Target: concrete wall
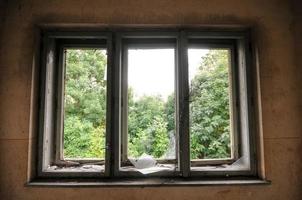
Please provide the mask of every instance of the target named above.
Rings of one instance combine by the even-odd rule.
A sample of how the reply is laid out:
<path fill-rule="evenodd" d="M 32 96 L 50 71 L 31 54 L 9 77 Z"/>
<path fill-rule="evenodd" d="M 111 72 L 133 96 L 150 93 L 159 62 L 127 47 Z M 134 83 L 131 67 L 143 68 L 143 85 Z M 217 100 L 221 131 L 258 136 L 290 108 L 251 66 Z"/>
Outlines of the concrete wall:
<path fill-rule="evenodd" d="M 301 13 L 302 7 L 298 0 L 289 1 L 283 0 L 213 0 L 209 1 L 201 0 L 96 0 L 89 1 L 85 0 L 11 0 L 0 4 L 0 15 L 5 18 L 1 25 L 0 44 L 0 199 L 6 200 L 15 199 L 74 199 L 104 199 L 108 200 L 123 199 L 171 199 L 175 200 L 188 199 L 226 200 L 253 199 L 262 200 L 266 199 L 275 200 L 302 200 L 302 106 L 301 93 L 302 68 L 301 55 L 302 44 Z M 29 151 L 30 142 L 35 140 L 30 133 L 30 111 L 32 72 L 32 64 L 34 48 L 34 25 L 40 23 L 89 23 L 122 24 L 204 24 L 212 25 L 227 24 L 242 24 L 254 27 L 259 57 L 260 79 L 261 92 L 265 165 L 266 178 L 271 180 L 272 184 L 268 186 L 229 186 L 185 187 L 131 188 L 56 188 L 38 187 L 34 188 L 24 187 L 27 179 Z"/>

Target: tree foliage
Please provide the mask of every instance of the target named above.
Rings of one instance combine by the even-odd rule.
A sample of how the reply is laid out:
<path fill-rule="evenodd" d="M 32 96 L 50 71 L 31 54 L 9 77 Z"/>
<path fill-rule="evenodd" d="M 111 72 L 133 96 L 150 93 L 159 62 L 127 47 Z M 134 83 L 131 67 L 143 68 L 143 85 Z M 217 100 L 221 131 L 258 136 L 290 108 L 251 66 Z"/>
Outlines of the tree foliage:
<path fill-rule="evenodd" d="M 211 50 L 203 59 L 196 76 L 195 76 L 191 82 L 190 89 L 190 125 L 191 157 L 192 159 L 213 158 L 225 158 L 230 156 L 230 131 L 229 96 L 228 63 L 228 50 Z"/>
<path fill-rule="evenodd" d="M 105 152 L 106 105 L 106 56 L 105 51 L 92 49 L 79 50 L 75 49 L 69 49 L 66 54 L 65 101 L 64 130 L 64 156 L 71 158 L 104 158 Z M 219 50 L 210 50 L 208 54 L 203 58 L 197 73 L 191 82 L 190 87 L 190 117 L 191 159 L 214 158 L 230 157 L 229 83 L 228 78 L 228 52 Z M 135 99 L 131 87 L 128 92 L 128 154 L 133 157 L 137 157 L 145 153 L 158 158 L 164 157 L 171 153 L 172 144 L 171 139 L 175 138 L 175 95 L 171 94 L 166 100 L 159 96 L 143 96 Z"/>
<path fill-rule="evenodd" d="M 129 110 L 128 125 L 129 147 L 129 152 L 130 156 L 137 157 L 145 153 L 153 156 L 157 158 L 162 157 L 167 150 L 169 142 L 168 127 L 167 117 L 162 114 L 165 112 L 165 102 L 158 96 L 143 96 L 131 104 L 129 100 Z"/>
<path fill-rule="evenodd" d="M 82 50 L 74 49 L 68 49 L 66 52 L 66 64 L 65 87 L 65 104 L 64 127 L 64 157 L 75 158 L 104 158 L 104 151 L 105 141 L 104 137 L 105 129 L 106 101 L 106 83 L 105 74 L 106 58 L 105 51 L 101 50 L 89 49 Z"/>

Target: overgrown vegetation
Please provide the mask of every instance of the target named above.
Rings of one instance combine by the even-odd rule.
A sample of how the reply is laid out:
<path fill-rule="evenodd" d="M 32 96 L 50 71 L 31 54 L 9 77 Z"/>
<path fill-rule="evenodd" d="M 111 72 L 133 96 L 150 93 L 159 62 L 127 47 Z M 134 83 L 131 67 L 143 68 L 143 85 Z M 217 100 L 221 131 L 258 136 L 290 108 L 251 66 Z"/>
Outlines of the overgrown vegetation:
<path fill-rule="evenodd" d="M 190 133 L 191 157 L 192 159 L 211 158 L 223 158 L 230 157 L 230 127 L 229 104 L 229 99 L 228 62 L 228 51 L 224 50 L 211 50 L 204 58 L 200 66 L 196 76 L 192 80 L 190 88 Z"/>
<path fill-rule="evenodd" d="M 83 50 L 69 49 L 66 53 L 66 63 L 65 88 L 65 105 L 64 128 L 64 157 L 75 158 L 90 158 L 95 157 L 104 159 L 105 137 L 106 93 L 106 82 L 105 78 L 106 55 L 105 51 L 89 49 L 90 50 Z"/>
<path fill-rule="evenodd" d="M 70 158 L 104 158 L 105 152 L 106 80 L 106 52 L 101 50 L 93 50 L 95 49 L 83 50 L 69 49 L 66 53 L 66 63 L 67 67 L 65 81 L 65 105 L 64 128 L 64 156 Z M 210 50 L 208 54 L 204 57 L 196 75 L 193 79 L 190 86 L 190 121 L 191 155 L 191 159 L 214 158 L 222 158 L 230 156 L 230 141 L 228 67 L 228 52 L 219 50 Z M 145 153 L 153 156 L 157 158 L 166 157 L 171 153 L 171 139 L 175 137 L 174 108 L 175 101 L 174 94 L 171 94 L 166 101 L 160 96 L 144 96 L 134 100 L 131 88 L 128 95 L 129 114 L 128 119 L 128 130 L 129 138 L 128 147 L 130 156 L 136 157 Z"/>

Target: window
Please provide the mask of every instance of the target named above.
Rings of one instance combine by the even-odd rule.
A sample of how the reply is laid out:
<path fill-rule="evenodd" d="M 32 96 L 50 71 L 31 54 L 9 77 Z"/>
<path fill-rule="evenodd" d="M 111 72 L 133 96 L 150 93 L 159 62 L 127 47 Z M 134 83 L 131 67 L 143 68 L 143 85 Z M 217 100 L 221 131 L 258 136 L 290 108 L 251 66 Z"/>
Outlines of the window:
<path fill-rule="evenodd" d="M 230 86 L 231 81 L 230 62 L 231 49 L 196 48 L 188 48 L 189 76 L 189 87 L 190 95 L 189 108 L 190 124 L 189 128 L 190 132 L 190 147 L 191 167 L 198 164 L 203 164 L 207 165 L 212 163 L 221 164 L 233 161 L 237 149 L 234 146 L 234 134 L 231 109 L 232 109 L 230 94 L 232 93 Z"/>
<path fill-rule="evenodd" d="M 108 29 L 100 32 L 92 31 L 81 32 L 73 31 L 43 31 L 40 79 L 39 139 L 37 163 L 37 177 L 42 178 L 86 178 L 102 180 L 126 178 L 130 179 L 158 177 L 192 179 L 197 180 L 214 177 L 223 178 L 257 177 L 255 109 L 255 92 L 253 88 L 253 70 L 251 64 L 251 55 L 249 34 L 247 30 L 210 31 L 195 29 L 182 30 L 174 29 L 167 30 L 151 29 L 112 30 Z"/>
<path fill-rule="evenodd" d="M 123 41 L 122 62 L 122 73 L 124 85 L 122 88 L 122 99 L 123 103 L 122 110 L 122 120 L 121 165 L 121 171 L 125 171 L 129 174 L 129 169 L 136 170 L 144 174 L 159 171 L 175 171 L 177 164 L 176 148 L 175 113 L 175 43 L 176 40 L 168 41 L 160 39 L 138 39 L 132 40 L 126 39 Z M 151 159 L 158 164 L 151 167 L 145 167 L 140 164 L 142 159 Z"/>
<path fill-rule="evenodd" d="M 62 160 L 77 160 L 77 162 L 85 162 L 95 160 L 104 161 L 106 120 L 106 75 L 107 61 L 106 50 L 102 49 L 90 49 L 66 48 L 64 50 L 65 78 L 64 99 L 63 128 L 63 151 L 60 158 Z"/>

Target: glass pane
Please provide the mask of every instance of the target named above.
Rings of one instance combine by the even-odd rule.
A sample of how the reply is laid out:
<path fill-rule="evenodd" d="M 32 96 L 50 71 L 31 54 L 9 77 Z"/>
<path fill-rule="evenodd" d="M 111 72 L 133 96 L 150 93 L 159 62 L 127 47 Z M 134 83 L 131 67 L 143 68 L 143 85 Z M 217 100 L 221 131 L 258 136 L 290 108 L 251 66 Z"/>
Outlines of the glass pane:
<path fill-rule="evenodd" d="M 230 56 L 230 51 L 226 49 L 188 49 L 189 75 L 190 99 L 190 155 L 192 160 L 197 159 L 214 159 L 231 158 L 231 120 L 230 97 L 230 78 L 229 74 Z"/>
<path fill-rule="evenodd" d="M 66 68 L 65 81 L 64 108 L 64 158 L 91 159 L 91 158 L 104 159 L 105 155 L 105 141 L 106 119 L 106 89 L 107 85 L 106 80 L 106 75 L 107 61 L 106 50 L 98 49 L 65 49 L 65 64 Z"/>
<path fill-rule="evenodd" d="M 175 139 L 175 112 L 174 93 L 175 77 L 174 73 L 175 69 L 175 49 L 128 49 L 128 134 L 128 158 L 136 158 L 146 154 L 157 159 L 175 159 L 175 148 L 176 144 Z"/>

